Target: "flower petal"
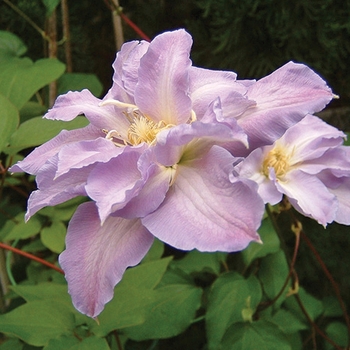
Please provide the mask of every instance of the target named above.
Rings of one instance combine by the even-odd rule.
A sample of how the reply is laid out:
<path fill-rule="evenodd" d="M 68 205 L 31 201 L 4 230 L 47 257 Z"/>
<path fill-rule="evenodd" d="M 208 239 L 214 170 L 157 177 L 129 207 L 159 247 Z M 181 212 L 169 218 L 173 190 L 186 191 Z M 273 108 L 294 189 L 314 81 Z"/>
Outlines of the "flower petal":
<path fill-rule="evenodd" d="M 218 146 L 213 146 L 211 150 L 201 158 L 178 166 L 174 183 L 168 192 L 165 200 L 157 210 L 143 218 L 142 222 L 150 231 L 154 235 L 163 241 L 179 249 L 190 250 L 195 248 L 201 251 L 236 251 L 244 249 L 251 241 L 259 241 L 259 236 L 256 231 L 260 224 L 264 208 L 263 202 L 256 192 L 257 185 L 253 181 L 237 179 L 234 183 L 229 182 L 229 177 L 234 159 L 229 152 Z"/>
<path fill-rule="evenodd" d="M 320 77 L 305 65 L 290 62 L 248 87 L 247 98 L 256 101 L 256 107 L 248 109 L 240 118 L 239 123 L 248 134 L 252 150 L 259 146 L 273 143 L 277 138 L 281 137 L 285 130 L 303 118 L 306 114 L 310 114 L 322 110 L 325 106 L 333 97 L 332 91 Z"/>
<path fill-rule="evenodd" d="M 333 221 L 335 217 L 337 209 L 337 204 L 336 197 L 330 193 L 326 186 L 315 176 L 307 174 L 300 170 L 290 171 L 286 177 L 286 181 L 276 181 L 276 185 L 280 192 L 286 195 L 293 206 L 300 212 L 305 215 L 314 219 L 324 226 Z"/>
<path fill-rule="evenodd" d="M 238 116 L 251 106 L 255 105 L 254 101 L 249 100 L 244 96 L 247 90 L 245 86 L 237 82 L 235 73 L 227 71 L 216 71 L 194 67 L 190 67 L 190 94 L 192 102 L 192 108 L 196 113 L 198 120 L 203 116 L 211 103 L 219 97 L 221 101 L 223 110 L 223 117 L 229 116 L 234 117 Z"/>
<path fill-rule="evenodd" d="M 112 299 L 114 287 L 121 279 L 123 274 L 128 266 L 133 266 L 139 263 L 152 245 L 153 237 L 141 224 L 139 220 L 128 220 L 117 217 L 109 217 L 101 227 L 97 209 L 94 203 L 88 202 L 79 206 L 69 224 L 66 240 L 66 250 L 59 256 L 59 261 L 68 282 L 68 290 L 72 297 L 74 306 L 81 312 L 95 318 L 103 309 L 105 304 Z"/>
<path fill-rule="evenodd" d="M 59 159 L 58 162 L 58 166 L 56 176 L 57 177 L 67 172 L 71 169 L 76 169 L 84 167 L 94 163 L 99 162 L 105 163 L 122 152 L 124 148 L 116 147 L 111 140 L 100 137 L 94 140 L 82 141 L 70 144 L 62 148 L 58 155 Z"/>
<path fill-rule="evenodd" d="M 185 123 L 191 116 L 191 101 L 188 95 L 188 85 L 189 83 L 188 70 L 191 64 L 189 57 L 192 41 L 191 36 L 183 30 L 178 30 L 173 32 L 168 32 L 157 36 L 150 44 L 147 53 L 140 59 L 139 81 L 135 90 L 135 102 L 141 112 L 147 115 L 154 121 L 164 121 L 168 124 L 176 124 Z"/>
<path fill-rule="evenodd" d="M 101 222 L 103 222 L 112 213 L 124 207 L 130 199 L 137 195 L 144 181 L 138 168 L 137 163 L 142 152 L 147 146 L 143 145 L 142 147 L 135 148 L 129 147 L 125 147 L 122 153 L 117 156 L 106 163 L 100 163 L 96 165 L 94 169 L 90 174 L 87 181 L 86 190 L 89 197 L 95 201 L 98 208 Z"/>
<path fill-rule="evenodd" d="M 69 131 L 65 130 L 61 131 L 58 135 L 49 141 L 45 143 L 39 147 L 35 148 L 24 160 L 20 161 L 11 167 L 9 170 L 14 173 L 23 171 L 32 174 L 37 174 L 40 168 L 45 164 L 48 159 L 52 157 L 60 151 L 62 147 L 66 145 L 84 140 L 92 140 L 104 134 L 101 131 L 92 125 L 91 124 L 83 128 Z"/>
<path fill-rule="evenodd" d="M 118 110 L 115 106 L 110 105 L 100 106 L 101 100 L 92 95 L 90 91 L 86 89 L 79 91 L 71 91 L 58 97 L 53 107 L 47 113 L 43 118 L 58 120 L 70 121 L 79 115 L 84 114 L 86 117 L 93 125 L 101 130 L 105 129 L 112 130 L 119 127 L 118 131 L 127 130 L 129 123 L 123 115 Z"/>
<path fill-rule="evenodd" d="M 53 206 L 64 202 L 77 196 L 86 196 L 85 186 L 87 177 L 89 173 L 92 169 L 93 165 L 80 169 L 73 169 L 65 174 L 57 178 L 55 176 L 57 169 L 57 156 L 54 156 L 41 168 L 37 175 L 36 179 L 38 190 L 31 193 L 28 202 L 28 207 L 26 215 L 26 221 L 37 211 L 46 206 Z"/>

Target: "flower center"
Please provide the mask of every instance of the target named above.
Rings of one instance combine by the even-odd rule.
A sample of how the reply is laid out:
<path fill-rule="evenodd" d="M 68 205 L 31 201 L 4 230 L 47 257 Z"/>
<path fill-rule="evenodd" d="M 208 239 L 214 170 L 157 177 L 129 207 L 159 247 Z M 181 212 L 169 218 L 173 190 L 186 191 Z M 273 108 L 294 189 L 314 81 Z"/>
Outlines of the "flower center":
<path fill-rule="evenodd" d="M 143 142 L 150 144 L 154 144 L 156 140 L 156 135 L 161 131 L 170 128 L 174 125 L 168 125 L 163 121 L 156 123 L 149 119 L 143 116 L 139 116 L 138 118 L 135 118 L 128 129 L 127 135 L 129 144 L 130 143 L 133 145 L 137 145 Z"/>
<path fill-rule="evenodd" d="M 262 172 L 267 178 L 269 175 L 269 167 L 273 167 L 277 178 L 283 177 L 288 171 L 290 168 L 290 160 L 291 156 L 286 152 L 286 150 L 281 147 L 277 146 L 278 147 L 275 147 L 268 153 L 263 162 Z"/>

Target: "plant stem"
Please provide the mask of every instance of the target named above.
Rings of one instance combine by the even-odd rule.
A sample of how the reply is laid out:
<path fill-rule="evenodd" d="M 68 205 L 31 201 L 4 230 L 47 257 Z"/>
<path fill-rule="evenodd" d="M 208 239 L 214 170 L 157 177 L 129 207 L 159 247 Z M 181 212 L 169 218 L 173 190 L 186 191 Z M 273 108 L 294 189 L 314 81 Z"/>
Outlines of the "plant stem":
<path fill-rule="evenodd" d="M 73 70 L 72 60 L 71 47 L 70 29 L 69 22 L 69 13 L 68 4 L 67 0 L 61 0 L 62 22 L 63 34 L 64 40 L 65 38 L 64 46 L 66 62 L 66 72 L 71 73 Z"/>
<path fill-rule="evenodd" d="M 21 250 L 10 246 L 4 243 L 0 242 L 0 248 L 2 248 L 13 252 L 17 254 L 21 255 L 30 259 L 38 262 L 53 269 L 62 274 L 64 274 L 63 270 L 49 262 L 36 256 L 29 253 L 25 252 Z"/>

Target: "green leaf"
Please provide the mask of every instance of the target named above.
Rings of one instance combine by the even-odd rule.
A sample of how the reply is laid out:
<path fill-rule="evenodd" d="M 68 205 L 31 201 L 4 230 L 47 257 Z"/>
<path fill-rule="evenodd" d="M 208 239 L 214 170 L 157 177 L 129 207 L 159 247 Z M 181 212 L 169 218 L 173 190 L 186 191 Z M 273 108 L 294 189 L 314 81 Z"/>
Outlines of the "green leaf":
<path fill-rule="evenodd" d="M 283 251 L 281 250 L 276 253 L 271 254 L 262 259 L 258 275 L 260 280 L 263 285 L 263 289 L 266 294 L 270 299 L 274 299 L 280 292 L 285 282 L 289 272 L 289 268 Z M 285 299 L 292 283 L 289 281 L 286 287 L 281 295 L 274 304 L 274 307 L 277 308 Z"/>
<path fill-rule="evenodd" d="M 348 332 L 347 328 L 345 324 L 340 322 L 332 322 L 327 326 L 326 330 L 326 334 L 338 345 L 345 348 L 348 344 Z M 325 342 L 326 346 L 326 350 L 330 350 L 335 348 L 332 345 L 327 342 Z"/>
<path fill-rule="evenodd" d="M 51 15 L 56 8 L 60 2 L 60 0 L 42 0 L 42 1 L 46 8 L 46 17 L 52 16 Z"/>
<path fill-rule="evenodd" d="M 18 127 L 19 121 L 19 114 L 17 109 L 7 98 L 0 94 L 0 107 L 1 111 L 0 120 L 0 153 L 8 143 L 12 135 Z"/>
<path fill-rule="evenodd" d="M 0 61 L 5 58 L 9 58 L 18 57 L 22 56 L 27 50 L 27 48 L 20 38 L 14 34 L 10 32 L 1 30 L 0 33 Z"/>
<path fill-rule="evenodd" d="M 127 270 L 118 286 L 125 288 L 133 288 L 152 289 L 159 283 L 165 272 L 169 264 L 173 257 L 168 257 L 163 259 L 162 259 L 145 263 Z"/>
<path fill-rule="evenodd" d="M 277 325 L 285 334 L 291 334 L 299 332 L 300 330 L 304 330 L 309 328 L 309 325 L 305 322 L 304 322 L 294 314 L 286 310 L 280 308 L 272 318 L 271 321 Z"/>
<path fill-rule="evenodd" d="M 153 243 L 150 249 L 144 258 L 143 257 L 142 263 L 145 263 L 153 261 L 158 260 L 161 258 L 164 252 L 164 243 L 159 240 L 155 238 Z"/>
<path fill-rule="evenodd" d="M 75 327 L 74 316 L 64 305 L 53 300 L 43 300 L 41 301 L 35 301 L 23 305 L 6 314 L 0 315 L 0 332 L 19 338 L 31 345 L 38 346 L 43 346 L 47 344 L 50 339 L 71 333 Z"/>
<path fill-rule="evenodd" d="M 40 220 L 36 217 L 35 216 L 33 217 L 27 222 L 24 221 L 24 213 L 21 213 L 17 215 L 15 219 L 16 222 L 13 226 L 10 222 L 10 224 L 12 227 L 3 238 L 4 240 L 25 239 L 33 236 L 39 233 L 41 228 L 41 224 Z M 0 234 L 1 237 L 3 235 L 1 234 Z M 6 226 L 5 229 L 7 228 Z"/>
<path fill-rule="evenodd" d="M 251 242 L 247 248 L 241 252 L 244 262 L 248 267 L 255 259 L 264 257 L 269 254 L 278 252 L 280 248 L 280 242 L 278 237 L 269 218 L 267 218 L 262 221 L 262 224 L 258 231 L 262 240 L 263 244 L 260 244 L 255 242 Z"/>
<path fill-rule="evenodd" d="M 322 300 L 324 309 L 323 317 L 338 317 L 342 316 L 343 312 L 340 306 L 339 302 L 337 298 L 333 296 L 327 296 Z"/>
<path fill-rule="evenodd" d="M 262 296 L 262 292 L 258 280 L 253 276 L 247 280 L 237 273 L 230 272 L 222 275 L 216 280 L 212 286 L 208 299 L 208 304 L 206 318 L 206 324 L 208 339 L 208 345 L 209 349 L 217 349 L 220 342 L 228 327 L 234 323 L 242 322 L 247 313 L 247 310 L 251 309 L 251 314 L 253 314 Z"/>
<path fill-rule="evenodd" d="M 20 340 L 16 338 L 13 338 L 6 341 L 0 345 L 0 350 L 21 350 L 23 349 L 23 345 L 20 341 Z"/>
<path fill-rule="evenodd" d="M 224 261 L 227 255 L 226 253 L 217 252 L 211 253 L 200 252 L 196 250 L 192 250 L 194 251 L 189 252 L 185 257 L 180 260 L 173 262 L 173 266 L 178 268 L 182 270 L 187 273 L 198 272 L 209 272 L 218 275 L 220 272 L 222 261 Z"/>
<path fill-rule="evenodd" d="M 298 295 L 308 314 L 310 318 L 314 321 L 320 316 L 324 313 L 324 307 L 322 301 L 321 301 L 305 291 L 301 286 L 298 291 Z M 290 310 L 300 318 L 308 322 L 305 316 L 301 311 L 300 307 L 295 298 L 296 297 L 289 297 L 284 304 L 285 307 Z"/>
<path fill-rule="evenodd" d="M 99 324 L 96 323 L 92 325 L 91 331 L 96 335 L 100 337 L 104 337 L 112 331 L 117 329 L 121 329 L 143 323 L 145 321 L 145 317 L 147 304 L 151 298 L 152 290 L 142 288 L 122 287 L 118 284 L 114 291 L 114 298 L 107 304 L 102 312 L 98 317 Z"/>
<path fill-rule="evenodd" d="M 197 310 L 201 303 L 202 290 L 193 286 L 187 285 L 170 285 L 154 290 L 152 294 L 152 301 L 147 305 L 145 322 L 137 326 L 124 329 L 124 333 L 133 340 L 139 340 L 166 338 L 175 336 L 183 332 L 191 323 L 195 316 Z"/>
<path fill-rule="evenodd" d="M 58 80 L 58 94 L 63 94 L 69 91 L 80 91 L 83 89 L 88 89 L 93 95 L 98 96 L 102 95 L 103 87 L 97 76 L 93 74 L 81 73 L 64 73 Z"/>
<path fill-rule="evenodd" d="M 251 323 L 248 322 L 244 323 L 237 323 L 231 326 L 227 331 L 222 342 L 222 350 L 249 350 L 253 349 L 266 350 L 292 350 L 291 346 L 286 337 L 279 329 L 277 326 L 272 323 L 262 320 Z"/>
<path fill-rule="evenodd" d="M 51 339 L 48 345 L 43 348 L 43 350 L 101 350 L 110 350 L 107 341 L 104 339 L 98 338 L 94 336 L 90 336 L 79 341 L 78 338 L 72 335 L 69 337 L 64 336 L 57 339 Z"/>
<path fill-rule="evenodd" d="M 43 105 L 37 102 L 31 101 L 29 101 L 21 108 L 20 113 L 20 119 L 21 123 L 25 122 L 25 121 L 34 117 L 40 116 L 44 115 L 47 110 L 46 106 Z"/>
<path fill-rule="evenodd" d="M 39 89 L 58 78 L 65 71 L 65 65 L 56 59 L 43 59 L 39 60 L 34 63 L 28 58 L 15 58 L 10 61 L 6 61 L 0 65 L 0 93 L 6 97 L 19 109 L 21 109 Z"/>
<path fill-rule="evenodd" d="M 79 341 L 77 337 L 76 338 L 73 334 L 70 336 L 62 336 L 56 339 L 51 339 L 47 345 L 42 349 L 44 350 L 71 350 L 73 346 L 79 344 Z"/>
<path fill-rule="evenodd" d="M 40 235 L 42 243 L 49 249 L 53 252 L 60 254 L 64 249 L 65 245 L 66 230 L 67 230 L 66 226 L 60 221 L 53 221 L 50 227 L 46 227 L 42 229 Z"/>
<path fill-rule="evenodd" d="M 69 130 L 80 128 L 85 126 L 89 123 L 85 117 L 78 117 L 73 120 L 69 122 L 57 121 L 48 120 L 41 117 L 35 117 L 21 124 L 17 130 L 13 134 L 10 140 L 10 145 L 4 152 L 11 155 L 16 153 L 24 149 L 31 147 L 40 145 L 45 142 L 49 140 L 55 136 L 64 129 Z"/>

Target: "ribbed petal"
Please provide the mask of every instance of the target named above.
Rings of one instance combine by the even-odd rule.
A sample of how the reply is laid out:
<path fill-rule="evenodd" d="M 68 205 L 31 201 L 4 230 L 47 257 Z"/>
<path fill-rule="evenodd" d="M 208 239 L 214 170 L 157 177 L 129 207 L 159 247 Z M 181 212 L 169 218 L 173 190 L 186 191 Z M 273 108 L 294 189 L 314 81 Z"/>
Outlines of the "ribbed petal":
<path fill-rule="evenodd" d="M 192 102 L 192 108 L 196 113 L 198 120 L 200 120 L 205 113 L 211 103 L 219 97 L 222 103 L 223 113 L 224 117 L 228 116 L 233 117 L 237 117 L 243 113 L 248 108 L 255 105 L 255 102 L 249 100 L 244 96 L 247 90 L 245 86 L 237 82 L 235 73 L 227 71 L 216 71 L 194 67 L 190 67 L 190 94 Z"/>
<path fill-rule="evenodd" d="M 251 100 L 256 101 L 256 108 L 250 108 L 244 113 L 239 121 L 240 124 L 248 134 L 251 148 L 273 143 L 278 138 L 282 136 L 286 129 L 302 119 L 306 114 L 310 114 L 322 110 L 325 106 L 333 97 L 332 91 L 320 77 L 305 65 L 289 62 L 266 77 L 249 86 L 247 96 Z"/>
<path fill-rule="evenodd" d="M 117 54 L 116 59 L 112 66 L 114 70 L 113 79 L 114 83 L 108 94 L 108 98 L 113 98 L 126 103 L 130 103 L 134 104 L 134 93 L 136 85 L 138 81 L 138 71 L 140 64 L 140 59 L 148 49 L 149 43 L 144 41 L 132 41 L 123 44 L 120 51 Z"/>
<path fill-rule="evenodd" d="M 223 118 L 221 110 L 220 100 L 216 99 L 209 107 L 201 122 L 197 121 L 190 124 L 182 124 L 167 130 L 163 131 L 157 135 L 157 143 L 154 150 L 157 160 L 160 164 L 167 166 L 171 166 L 177 163 L 182 158 L 187 160 L 197 158 L 201 158 L 203 154 L 207 152 L 214 144 L 219 145 L 229 141 L 237 141 L 247 146 L 247 136 L 239 126 L 234 118 Z"/>
<path fill-rule="evenodd" d="M 42 167 L 37 175 L 36 179 L 38 190 L 31 193 L 28 202 L 28 207 L 26 215 L 26 221 L 39 210 L 44 207 L 49 206 L 53 206 L 64 202 L 77 196 L 86 196 L 85 186 L 88 175 L 92 169 L 93 165 L 80 169 L 73 169 L 65 174 L 55 179 L 55 175 L 57 170 L 57 156 L 53 157 Z"/>
<path fill-rule="evenodd" d="M 101 137 L 94 140 L 84 141 L 73 143 L 62 148 L 58 155 L 58 167 L 56 176 L 60 176 L 65 173 L 72 169 L 76 169 L 80 168 L 99 162 L 105 163 L 122 152 L 124 148 L 116 147 L 112 141 Z"/>
<path fill-rule="evenodd" d="M 70 121 L 79 115 L 84 114 L 86 117 L 93 125 L 101 130 L 104 129 L 110 130 L 117 129 L 121 132 L 128 128 L 129 123 L 123 115 L 112 105 L 100 106 L 99 105 L 102 101 L 91 94 L 89 90 L 85 89 L 81 91 L 69 92 L 58 97 L 53 107 L 47 113 L 44 117 L 48 119 Z"/>
<path fill-rule="evenodd" d="M 150 232 L 161 240 L 179 249 L 190 250 L 195 248 L 201 251 L 236 251 L 244 249 L 252 241 L 259 241 L 259 237 L 256 231 L 260 224 L 264 208 L 263 202 L 256 192 L 256 184 L 250 181 L 243 181 L 236 178 L 233 184 L 228 180 L 232 169 L 232 164 L 235 160 L 226 150 L 214 145 L 211 150 L 200 159 L 178 166 L 175 181 L 169 190 L 165 200 L 157 210 L 142 219 L 143 224 L 148 228 Z"/>
<path fill-rule="evenodd" d="M 90 124 L 83 128 L 69 131 L 65 130 L 61 131 L 58 135 L 49 141 L 38 147 L 25 158 L 24 160 L 20 161 L 11 167 L 9 170 L 14 173 L 23 171 L 32 174 L 36 174 L 39 170 L 46 162 L 50 158 L 57 154 L 63 147 L 72 143 L 78 142 L 84 140 L 91 140 L 95 139 L 99 137 L 103 134 L 100 130 Z"/>
<path fill-rule="evenodd" d="M 72 297 L 74 306 L 81 312 L 91 317 L 96 317 L 103 309 L 105 304 L 112 299 L 114 287 L 121 279 L 127 267 L 137 265 L 148 251 L 153 241 L 153 237 L 141 224 L 139 220 L 128 220 L 117 217 L 109 217 L 101 227 L 97 209 L 94 203 L 88 202 L 79 206 L 69 224 L 66 240 L 66 250 L 59 256 L 59 261 L 68 282 L 68 290 Z"/>
<path fill-rule="evenodd" d="M 285 194 L 287 196 L 294 207 L 303 214 L 314 219 L 324 226 L 331 222 L 335 219 L 337 208 L 337 204 L 336 197 L 330 193 L 326 186 L 315 176 L 307 174 L 300 170 L 296 170 L 289 173 L 286 177 L 286 181 L 277 181 L 276 185 L 280 192 Z"/>
<path fill-rule="evenodd" d="M 86 190 L 89 197 L 95 201 L 99 212 L 100 218 L 102 222 L 112 213 L 122 208 L 128 203 L 130 199 L 137 195 L 144 182 L 137 165 L 140 156 L 146 145 L 138 148 L 125 147 L 124 152 L 106 163 L 97 164 L 89 176 L 87 183 Z"/>
<path fill-rule="evenodd" d="M 191 101 L 188 95 L 189 83 L 188 70 L 191 64 L 189 57 L 192 41 L 191 36 L 182 29 L 177 31 L 164 33 L 156 37 L 150 44 L 147 52 L 141 59 L 139 73 L 139 81 L 135 90 L 135 101 L 141 112 L 147 115 L 154 121 L 164 121 L 168 124 L 176 124 L 185 123 L 191 116 Z"/>

